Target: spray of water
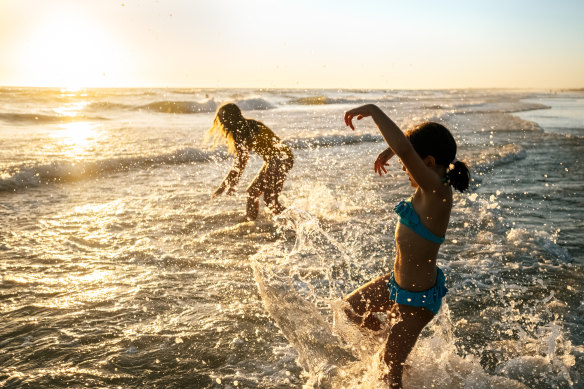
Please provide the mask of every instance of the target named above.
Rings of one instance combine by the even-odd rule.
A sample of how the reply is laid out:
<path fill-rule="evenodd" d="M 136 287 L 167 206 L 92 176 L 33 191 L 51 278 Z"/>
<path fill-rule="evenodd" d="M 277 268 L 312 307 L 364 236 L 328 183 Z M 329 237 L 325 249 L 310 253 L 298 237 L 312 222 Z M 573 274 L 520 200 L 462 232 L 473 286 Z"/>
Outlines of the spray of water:
<path fill-rule="evenodd" d="M 344 280 L 349 280 L 352 259 L 347 249 L 322 228 L 318 220 L 300 209 L 290 208 L 276 220 L 280 228 L 290 230 L 294 234 L 282 234 L 285 238 L 260 250 L 251 260 L 256 282 L 265 307 L 271 317 L 298 354 L 298 363 L 305 371 L 305 387 L 332 388 L 379 388 L 388 386 L 380 379 L 388 371 L 380 356 L 383 350 L 391 320 L 378 332 L 364 331 L 350 322 L 345 313 L 348 304 L 341 299 L 347 292 Z M 504 377 L 488 375 L 484 370 L 475 356 L 460 356 L 456 346 L 448 306 L 444 303 L 444 308 L 424 332 L 411 354 L 404 372 L 404 387 L 409 388 L 437 387 L 460 388 L 526 388 L 521 383 Z"/>

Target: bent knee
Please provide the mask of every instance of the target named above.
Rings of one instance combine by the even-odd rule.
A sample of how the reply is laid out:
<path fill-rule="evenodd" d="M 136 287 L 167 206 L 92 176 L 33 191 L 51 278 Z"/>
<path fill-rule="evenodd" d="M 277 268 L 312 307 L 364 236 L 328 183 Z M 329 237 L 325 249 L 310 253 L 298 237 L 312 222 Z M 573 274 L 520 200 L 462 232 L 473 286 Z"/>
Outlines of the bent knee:
<path fill-rule="evenodd" d="M 345 296 L 344 301 L 348 303 L 353 311 L 358 314 L 362 315 L 366 313 L 371 303 L 371 301 L 365 298 L 362 293 L 358 292 L 354 292 L 346 297 Z"/>

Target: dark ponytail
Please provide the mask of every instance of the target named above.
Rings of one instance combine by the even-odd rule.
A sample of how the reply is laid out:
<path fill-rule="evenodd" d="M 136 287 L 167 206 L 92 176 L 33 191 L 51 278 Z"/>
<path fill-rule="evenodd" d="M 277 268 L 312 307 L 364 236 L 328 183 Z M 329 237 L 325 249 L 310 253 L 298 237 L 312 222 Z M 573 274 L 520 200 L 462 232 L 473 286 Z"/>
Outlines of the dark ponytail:
<path fill-rule="evenodd" d="M 423 159 L 430 155 L 434 157 L 437 164 L 446 167 L 446 181 L 457 190 L 461 192 L 469 188 L 470 180 L 470 173 L 466 164 L 455 159 L 457 148 L 456 142 L 449 130 L 441 124 L 433 122 L 426 122 L 418 125 L 405 133 L 410 142 L 419 156 Z"/>
<path fill-rule="evenodd" d="M 457 160 L 450 164 L 446 171 L 446 175 L 447 181 L 452 187 L 460 192 L 462 192 L 468 189 L 470 182 L 470 172 L 467 166 L 464 162 Z"/>

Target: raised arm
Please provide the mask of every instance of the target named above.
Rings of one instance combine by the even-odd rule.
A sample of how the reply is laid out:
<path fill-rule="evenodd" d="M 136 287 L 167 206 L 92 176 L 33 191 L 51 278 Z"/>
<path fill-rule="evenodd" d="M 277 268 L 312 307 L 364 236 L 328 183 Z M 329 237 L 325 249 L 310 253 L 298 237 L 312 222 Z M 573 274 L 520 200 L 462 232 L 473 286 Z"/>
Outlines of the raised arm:
<path fill-rule="evenodd" d="M 440 183 L 440 176 L 428 166 L 433 162 L 429 160 L 422 160 L 399 127 L 377 106 L 372 104 L 368 104 L 350 110 L 345 113 L 344 119 L 347 126 L 355 129 L 352 120 L 355 116 L 359 120 L 365 117 L 371 117 L 374 121 L 384 139 L 390 148 L 400 159 L 420 188 L 424 191 L 433 191 Z"/>
<path fill-rule="evenodd" d="M 231 194 L 234 190 L 234 188 L 238 183 L 245 168 L 249 158 L 249 151 L 245 150 L 237 150 L 235 157 L 234 162 L 230 170 L 220 185 L 212 195 L 212 199 L 213 198 L 223 193 L 227 189 L 227 194 Z"/>

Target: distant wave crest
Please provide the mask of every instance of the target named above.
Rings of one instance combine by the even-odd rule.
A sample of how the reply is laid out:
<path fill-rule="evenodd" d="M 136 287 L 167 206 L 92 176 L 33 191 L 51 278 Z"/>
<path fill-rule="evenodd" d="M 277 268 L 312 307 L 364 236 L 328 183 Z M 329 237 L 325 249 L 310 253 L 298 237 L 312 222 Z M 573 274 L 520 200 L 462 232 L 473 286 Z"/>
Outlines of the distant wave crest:
<path fill-rule="evenodd" d="M 363 100 L 353 99 L 338 98 L 334 98 L 324 95 L 318 96 L 310 96 L 298 98 L 291 100 L 288 104 L 299 105 L 320 105 L 339 104 L 343 104 L 358 103 L 363 102 Z"/>
<path fill-rule="evenodd" d="M 143 110 L 163 113 L 184 114 L 190 113 L 213 112 L 217 109 L 217 103 L 213 100 L 209 100 L 205 102 L 179 101 L 159 101 L 136 107 L 135 110 Z"/>
<path fill-rule="evenodd" d="M 241 110 L 267 110 L 275 108 L 272 104 L 265 100 L 261 98 L 250 98 L 236 101 L 236 105 L 237 104 Z"/>
<path fill-rule="evenodd" d="M 126 109 L 130 107 L 128 104 L 113 103 L 105 101 L 99 101 L 97 102 L 93 102 L 87 105 L 85 109 L 92 110 L 105 110 Z"/>
<path fill-rule="evenodd" d="M 43 184 L 67 182 L 73 182 L 93 177 L 97 177 L 112 173 L 134 169 L 142 169 L 154 166 L 180 164 L 209 161 L 217 157 L 217 153 L 191 148 L 186 148 L 170 153 L 152 156 L 115 158 L 93 161 L 80 162 L 62 161 L 54 161 L 50 163 L 30 166 L 22 166 L 16 167 L 0 175 L 0 191 L 14 191 L 31 187 L 37 187 Z"/>
<path fill-rule="evenodd" d="M 212 99 L 211 99 L 203 102 L 187 101 L 159 101 L 135 107 L 136 110 L 148 111 L 164 113 L 177 114 L 207 113 L 211 113 L 216 111 L 221 104 Z M 252 110 L 264 110 L 273 109 L 274 107 L 271 103 L 261 98 L 249 98 L 235 101 L 241 110 L 247 111 Z"/>
<path fill-rule="evenodd" d="M 332 135 L 309 138 L 300 138 L 285 141 L 294 149 L 305 149 L 323 147 L 330 147 L 348 145 L 352 145 L 361 143 L 380 142 L 382 141 L 381 136 L 377 135 L 364 134 L 362 135 Z"/>
<path fill-rule="evenodd" d="M 11 124 L 27 124 L 36 123 L 40 124 L 53 123 L 65 123 L 88 120 L 105 120 L 105 118 L 99 117 L 89 117 L 85 115 L 77 115 L 73 116 L 61 115 L 53 115 L 30 113 L 0 113 L 0 120 L 4 121 Z"/>

